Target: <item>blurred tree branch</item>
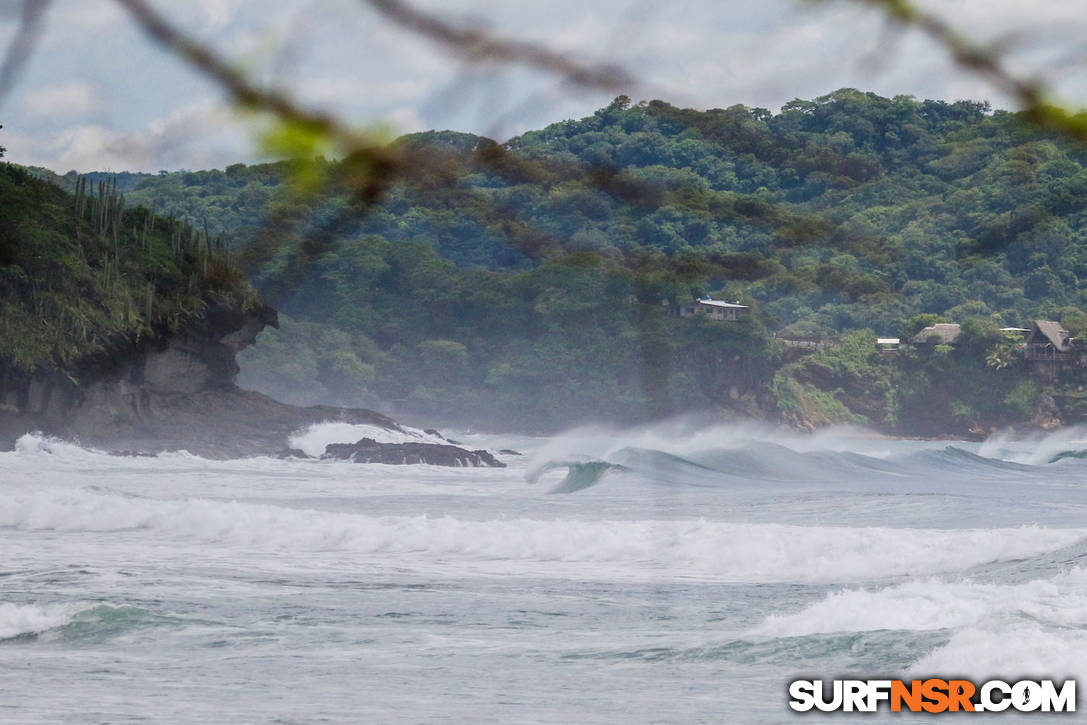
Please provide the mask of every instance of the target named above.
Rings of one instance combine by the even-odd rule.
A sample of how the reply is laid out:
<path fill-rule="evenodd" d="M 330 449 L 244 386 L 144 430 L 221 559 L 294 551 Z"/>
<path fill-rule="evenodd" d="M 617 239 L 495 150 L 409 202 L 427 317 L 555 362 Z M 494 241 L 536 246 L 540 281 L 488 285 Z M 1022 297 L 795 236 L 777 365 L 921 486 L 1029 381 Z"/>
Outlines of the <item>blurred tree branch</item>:
<path fill-rule="evenodd" d="M 519 63 L 555 74 L 576 85 L 614 91 L 628 89 L 637 82 L 628 72 L 618 66 L 610 64 L 592 64 L 578 60 L 570 55 L 533 43 L 500 37 L 478 28 L 460 27 L 414 8 L 400 0 L 362 0 L 367 4 L 398 25 L 436 42 L 453 52 L 474 61 L 484 61 L 498 64 Z"/>
<path fill-rule="evenodd" d="M 51 0 L 23 0 L 20 15 L 20 25 L 8 48 L 0 68 L 0 102 L 7 95 L 36 45 L 40 35 L 42 23 Z"/>
<path fill-rule="evenodd" d="M 367 202 L 375 200 L 395 175 L 414 169 L 400 153 L 349 127 L 333 116 L 306 108 L 284 91 L 259 87 L 243 73 L 199 40 L 181 30 L 144 0 L 117 0 L 148 35 L 177 54 L 200 72 L 225 89 L 242 108 L 269 113 L 280 122 L 276 141 L 285 139 L 284 146 L 298 145 L 312 139 L 312 146 L 325 141 L 348 157 L 356 197 Z M 398 23 L 470 57 L 502 63 L 520 61 L 557 74 L 578 85 L 611 89 L 631 82 L 627 73 L 613 66 L 595 66 L 574 60 L 565 55 L 531 43 L 508 41 L 476 29 L 456 27 L 418 11 L 396 0 L 366 0 L 383 14 Z M 501 173 L 520 175 L 524 173 L 523 165 L 508 163 L 504 149 L 490 146 L 479 151 L 478 158 Z M 646 192 L 628 189 L 617 184 L 604 184 L 615 192 L 626 190 L 644 198 Z"/>
<path fill-rule="evenodd" d="M 366 184 L 356 192 L 363 198 L 374 199 L 379 195 L 385 178 L 398 166 L 398 161 L 386 146 L 373 143 L 368 137 L 353 130 L 332 116 L 303 107 L 286 93 L 278 90 L 261 88 L 204 44 L 176 27 L 143 0 L 117 0 L 154 40 L 174 51 L 191 65 L 225 89 L 242 108 L 270 113 L 280 121 L 287 132 L 301 138 L 326 140 L 345 153 L 352 155 L 372 168 L 373 173 L 365 175 Z"/>

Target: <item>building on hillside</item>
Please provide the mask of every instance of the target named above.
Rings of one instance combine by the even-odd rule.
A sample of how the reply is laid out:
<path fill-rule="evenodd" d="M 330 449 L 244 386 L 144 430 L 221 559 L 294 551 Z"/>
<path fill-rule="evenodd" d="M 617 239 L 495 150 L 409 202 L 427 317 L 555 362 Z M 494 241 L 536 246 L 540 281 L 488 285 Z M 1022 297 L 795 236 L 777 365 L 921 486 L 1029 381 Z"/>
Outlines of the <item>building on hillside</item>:
<path fill-rule="evenodd" d="M 1026 340 L 1025 351 L 1027 359 L 1036 361 L 1061 360 L 1071 359 L 1075 351 L 1070 333 L 1062 328 L 1058 322 L 1052 321 L 1034 320 Z"/>
<path fill-rule="evenodd" d="M 675 313 L 681 317 L 692 317 L 698 315 L 705 315 L 711 319 L 731 321 L 737 320 L 739 316 L 749 310 L 748 306 L 737 303 L 731 303 L 718 300 L 714 300 L 707 295 L 704 299 L 699 299 L 690 304 L 681 305 Z"/>
<path fill-rule="evenodd" d="M 779 332 L 774 332 L 773 337 L 778 340 L 781 344 L 787 348 L 814 350 L 825 349 L 832 349 L 840 347 L 840 339 L 836 337 L 808 336 L 801 336 L 786 334 Z"/>
<path fill-rule="evenodd" d="M 962 332 L 960 324 L 954 323 L 937 323 L 937 324 L 926 327 L 914 336 L 911 341 L 913 345 L 936 345 L 940 344 L 955 345 Z"/>
<path fill-rule="evenodd" d="M 899 354 L 900 344 L 900 338 L 884 337 L 877 337 L 876 344 L 878 350 L 881 353 L 888 356 L 893 356 Z"/>

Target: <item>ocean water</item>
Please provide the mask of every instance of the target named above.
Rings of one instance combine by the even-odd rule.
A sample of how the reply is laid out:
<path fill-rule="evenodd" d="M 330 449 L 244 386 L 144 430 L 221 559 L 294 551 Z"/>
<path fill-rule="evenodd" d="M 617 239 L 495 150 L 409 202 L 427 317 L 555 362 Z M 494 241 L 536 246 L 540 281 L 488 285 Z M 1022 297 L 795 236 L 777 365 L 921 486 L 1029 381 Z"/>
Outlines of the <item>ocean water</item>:
<path fill-rule="evenodd" d="M 515 448 L 525 456 L 503 455 L 507 469 L 459 469 L 259 458 L 217 462 L 181 453 L 126 459 L 29 434 L 0 459 L 0 723 L 337 723 L 392 722 L 654 723 L 787 722 L 827 717 L 788 710 L 786 683 L 802 678 L 959 676 L 971 679 L 1087 676 L 1087 463 L 1087 432 L 1071 430 L 1025 443 L 995 439 L 982 444 L 880 440 L 846 430 L 811 436 L 789 435 L 749 426 L 694 428 L 677 424 L 629 431 L 583 429 L 550 439 L 453 434 L 471 447 Z M 291 443 L 305 450 L 361 437 L 362 429 L 330 423 L 300 433 Z M 890 722 L 927 722 L 931 716 L 883 713 Z M 1047 716 L 1003 713 L 1000 722 L 1036 721 Z"/>

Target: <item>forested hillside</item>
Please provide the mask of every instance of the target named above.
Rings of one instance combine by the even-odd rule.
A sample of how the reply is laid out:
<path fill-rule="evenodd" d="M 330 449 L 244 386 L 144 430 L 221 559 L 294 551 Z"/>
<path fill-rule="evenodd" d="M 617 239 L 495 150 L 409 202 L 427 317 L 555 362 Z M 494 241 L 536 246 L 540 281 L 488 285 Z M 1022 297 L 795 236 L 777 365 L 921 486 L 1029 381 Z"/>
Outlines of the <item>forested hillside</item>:
<path fill-rule="evenodd" d="M 15 165 L 0 164 L 0 383 L 43 369 L 56 369 L 75 379 L 83 365 L 103 363 L 110 354 L 171 333 L 200 315 L 212 298 L 243 307 L 257 299 L 240 270 L 214 241 L 183 222 L 154 215 L 145 208 L 126 208 L 124 197 L 111 185 L 81 181 L 73 195 Z"/>
<path fill-rule="evenodd" d="M 894 336 L 915 333 L 926 320 L 973 321 L 979 343 L 962 379 L 987 386 L 986 347 L 1000 343 L 998 329 L 1041 317 L 1079 326 L 1087 301 L 1079 280 L 1087 275 L 1087 170 L 1083 148 L 1043 135 L 1012 114 L 971 102 L 920 101 L 843 89 L 819 99 L 787 103 L 779 112 L 741 107 L 694 112 L 657 101 L 632 105 L 624 96 L 586 119 L 556 124 L 500 144 L 464 133 L 434 132 L 401 138 L 393 148 L 431 158 L 430 175 L 407 175 L 392 184 L 377 206 L 362 208 L 351 195 L 351 161 L 232 166 L 223 171 L 181 172 L 127 179 L 129 199 L 227 236 L 247 261 L 251 278 L 290 318 L 250 355 L 249 380 L 299 398 L 388 405 L 425 413 L 550 427 L 591 418 L 630 420 L 690 409 L 723 408 L 803 419 L 856 420 L 906 430 L 915 410 L 935 420 L 952 418 L 946 394 L 930 402 L 931 386 L 902 391 L 901 365 L 870 359 L 883 394 L 848 395 L 856 365 L 826 364 L 836 374 L 814 374 L 815 361 L 790 364 L 768 333 L 835 337 L 856 329 Z M 1044 391 L 1023 389 L 1011 365 L 993 396 L 958 400 L 955 427 L 1028 418 Z M 705 293 L 750 304 L 754 312 L 739 324 L 669 318 L 670 306 Z"/>

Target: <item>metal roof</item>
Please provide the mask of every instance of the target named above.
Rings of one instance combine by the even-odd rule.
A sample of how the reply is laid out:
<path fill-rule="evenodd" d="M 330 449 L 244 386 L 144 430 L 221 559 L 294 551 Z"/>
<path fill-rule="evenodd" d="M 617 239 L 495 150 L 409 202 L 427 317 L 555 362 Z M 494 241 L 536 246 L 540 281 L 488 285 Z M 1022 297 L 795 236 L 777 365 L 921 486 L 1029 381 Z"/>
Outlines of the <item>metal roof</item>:
<path fill-rule="evenodd" d="M 747 309 L 748 306 L 740 304 L 730 303 L 718 300 L 700 299 L 696 301 L 699 304 L 715 307 L 724 308 Z"/>

